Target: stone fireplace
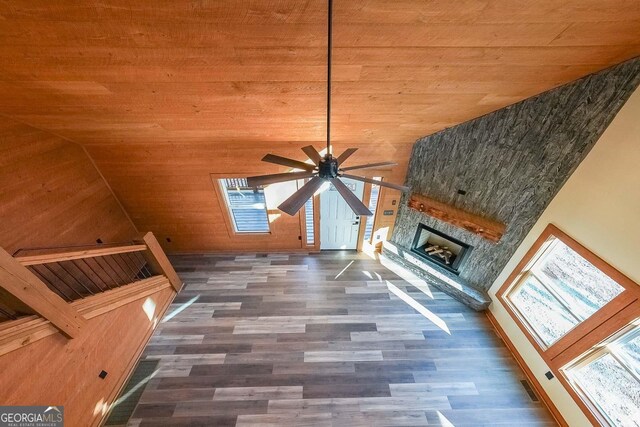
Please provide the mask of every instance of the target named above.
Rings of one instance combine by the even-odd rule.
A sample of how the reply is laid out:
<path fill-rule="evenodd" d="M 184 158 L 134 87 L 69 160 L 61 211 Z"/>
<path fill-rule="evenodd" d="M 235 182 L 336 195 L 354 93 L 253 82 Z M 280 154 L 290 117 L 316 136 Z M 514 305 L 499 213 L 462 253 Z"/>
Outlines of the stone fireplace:
<path fill-rule="evenodd" d="M 382 255 L 408 269 L 428 283 L 476 309 L 485 309 L 490 301 L 487 292 L 522 241 L 558 191 L 586 155 L 640 81 L 640 60 L 634 59 L 480 117 L 422 138 L 414 144 L 404 183 L 412 189 L 399 200 L 396 220 L 391 238 L 384 242 Z"/>
<path fill-rule="evenodd" d="M 411 249 L 411 251 L 426 260 L 455 274 L 459 274 L 459 268 L 463 265 L 464 261 L 471 250 L 472 246 L 424 224 L 420 223 L 417 228 Z"/>

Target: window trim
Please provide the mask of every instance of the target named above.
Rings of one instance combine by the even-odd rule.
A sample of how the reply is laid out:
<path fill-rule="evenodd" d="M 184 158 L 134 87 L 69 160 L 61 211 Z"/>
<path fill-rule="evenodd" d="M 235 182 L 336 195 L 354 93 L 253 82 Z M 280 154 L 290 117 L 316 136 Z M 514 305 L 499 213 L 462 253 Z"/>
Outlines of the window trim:
<path fill-rule="evenodd" d="M 224 212 L 223 217 L 229 236 L 246 236 L 250 237 L 263 236 L 268 236 L 272 234 L 271 223 L 269 216 L 269 210 L 265 207 L 267 215 L 267 220 L 269 231 L 259 231 L 253 232 L 237 231 L 234 219 L 233 218 L 228 198 L 227 193 L 221 181 L 225 179 L 244 178 L 246 176 L 239 176 L 231 174 L 211 174 L 211 177 L 218 200 L 223 212 Z"/>
<path fill-rule="evenodd" d="M 613 335 L 602 341 L 565 365 L 559 370 L 562 374 L 561 378 L 566 382 L 568 387 L 584 404 L 589 410 L 598 422 L 603 425 L 610 425 L 609 418 L 600 408 L 599 403 L 590 398 L 588 392 L 573 379 L 569 375 L 568 371 L 572 369 L 582 367 L 606 355 L 610 355 L 615 360 L 633 377 L 640 382 L 640 374 L 628 366 L 630 361 L 611 350 L 607 350 L 608 344 L 618 340 L 628 333 L 636 329 L 635 335 L 640 334 L 640 318 L 639 318 L 625 326 Z"/>
<path fill-rule="evenodd" d="M 564 373 L 564 369 L 578 358 L 584 355 L 596 346 L 609 339 L 640 317 L 640 286 L 582 245 L 552 224 L 549 224 L 529 249 L 495 295 L 509 315 L 581 409 L 592 422 L 601 424 L 603 420 L 602 416 L 591 402 L 586 401 L 574 388 L 569 379 Z M 552 238 L 558 239 L 592 264 L 624 288 L 622 292 L 589 317 L 581 322 L 549 346 L 545 346 L 529 329 L 528 323 L 507 297 L 512 289 L 519 284 L 522 277 L 551 247 Z"/>
<path fill-rule="evenodd" d="M 526 325 L 527 330 L 538 344 L 541 349 L 547 350 L 560 340 L 562 337 L 550 344 L 546 344 L 540 334 L 529 320 L 522 315 L 513 302 L 508 299 L 508 296 L 518 288 L 525 285 L 529 278 L 531 278 L 536 282 L 556 300 L 569 314 L 576 322 L 576 326 L 582 322 L 572 311 L 564 299 L 548 284 L 531 270 L 527 270 L 518 278 L 506 293 L 505 296 L 505 303 L 509 303 L 509 307 L 518 317 L 519 321 Z M 567 332 L 567 334 L 572 330 L 576 328 L 575 327 Z"/>

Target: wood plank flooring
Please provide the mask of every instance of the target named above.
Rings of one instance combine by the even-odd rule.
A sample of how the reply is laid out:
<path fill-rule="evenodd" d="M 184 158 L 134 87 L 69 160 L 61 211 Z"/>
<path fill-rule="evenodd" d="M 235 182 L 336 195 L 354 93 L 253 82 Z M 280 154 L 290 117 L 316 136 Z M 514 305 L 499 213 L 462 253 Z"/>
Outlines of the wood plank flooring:
<path fill-rule="evenodd" d="M 405 272 L 353 252 L 325 252 L 318 254 L 183 255 L 171 259 L 186 284 L 144 352 L 143 358 L 159 360 L 158 370 L 147 381 L 129 426 L 308 426 L 514 426 L 551 426 L 556 424 L 542 404 L 532 400 L 519 381 L 525 377 L 482 313 L 477 313 Z"/>

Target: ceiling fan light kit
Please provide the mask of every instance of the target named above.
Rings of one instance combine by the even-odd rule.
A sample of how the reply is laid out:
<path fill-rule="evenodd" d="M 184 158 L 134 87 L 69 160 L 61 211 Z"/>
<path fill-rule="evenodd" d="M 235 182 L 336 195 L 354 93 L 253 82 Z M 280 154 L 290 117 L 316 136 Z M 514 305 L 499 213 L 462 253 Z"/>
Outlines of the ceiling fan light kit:
<path fill-rule="evenodd" d="M 318 163 L 318 173 L 320 178 L 326 179 L 330 179 L 337 178 L 339 170 L 338 163 L 337 159 L 329 155 L 328 155 Z"/>
<path fill-rule="evenodd" d="M 325 182 L 330 182 L 357 215 L 372 215 L 372 213 L 345 184 L 341 181 L 340 177 L 379 185 L 401 191 L 409 191 L 408 187 L 384 182 L 364 177 L 346 174 L 343 172 L 352 170 L 383 167 L 397 165 L 393 162 L 381 162 L 340 168 L 342 164 L 359 149 L 350 147 L 337 157 L 332 156 L 330 135 L 331 113 L 331 80 L 332 24 L 332 0 L 328 0 L 328 39 L 327 62 L 327 124 L 326 128 L 327 144 L 326 154 L 323 156 L 311 145 L 303 147 L 302 150 L 313 163 L 312 164 L 271 154 L 264 155 L 262 161 L 301 170 L 302 172 L 283 173 L 255 176 L 247 178 L 248 185 L 254 187 L 295 180 L 310 179 L 305 184 L 279 206 L 278 209 L 290 215 L 294 216 Z"/>

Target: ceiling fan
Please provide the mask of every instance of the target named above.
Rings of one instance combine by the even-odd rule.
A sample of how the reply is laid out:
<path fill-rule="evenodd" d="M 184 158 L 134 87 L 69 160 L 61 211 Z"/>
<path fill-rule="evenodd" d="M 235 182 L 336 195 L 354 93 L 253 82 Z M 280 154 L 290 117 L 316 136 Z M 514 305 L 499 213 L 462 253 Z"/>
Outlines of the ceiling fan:
<path fill-rule="evenodd" d="M 408 187 L 344 173 L 352 170 L 383 167 L 397 165 L 393 162 L 383 162 L 345 167 L 341 166 L 350 156 L 356 152 L 358 148 L 349 148 L 336 158 L 331 153 L 330 133 L 331 93 L 331 62 L 332 40 L 332 0 L 328 0 L 328 41 L 327 64 L 327 123 L 326 127 L 327 145 L 326 153 L 323 157 L 311 144 L 301 149 L 314 164 L 271 154 L 263 156 L 262 161 L 302 170 L 301 172 L 282 173 L 248 177 L 247 182 L 250 187 L 262 186 L 276 183 L 311 178 L 305 184 L 279 206 L 278 209 L 290 215 L 295 215 L 310 197 L 326 182 L 331 183 L 357 215 L 373 215 L 370 211 L 346 185 L 341 181 L 341 177 L 379 185 L 402 191 L 409 191 Z"/>

